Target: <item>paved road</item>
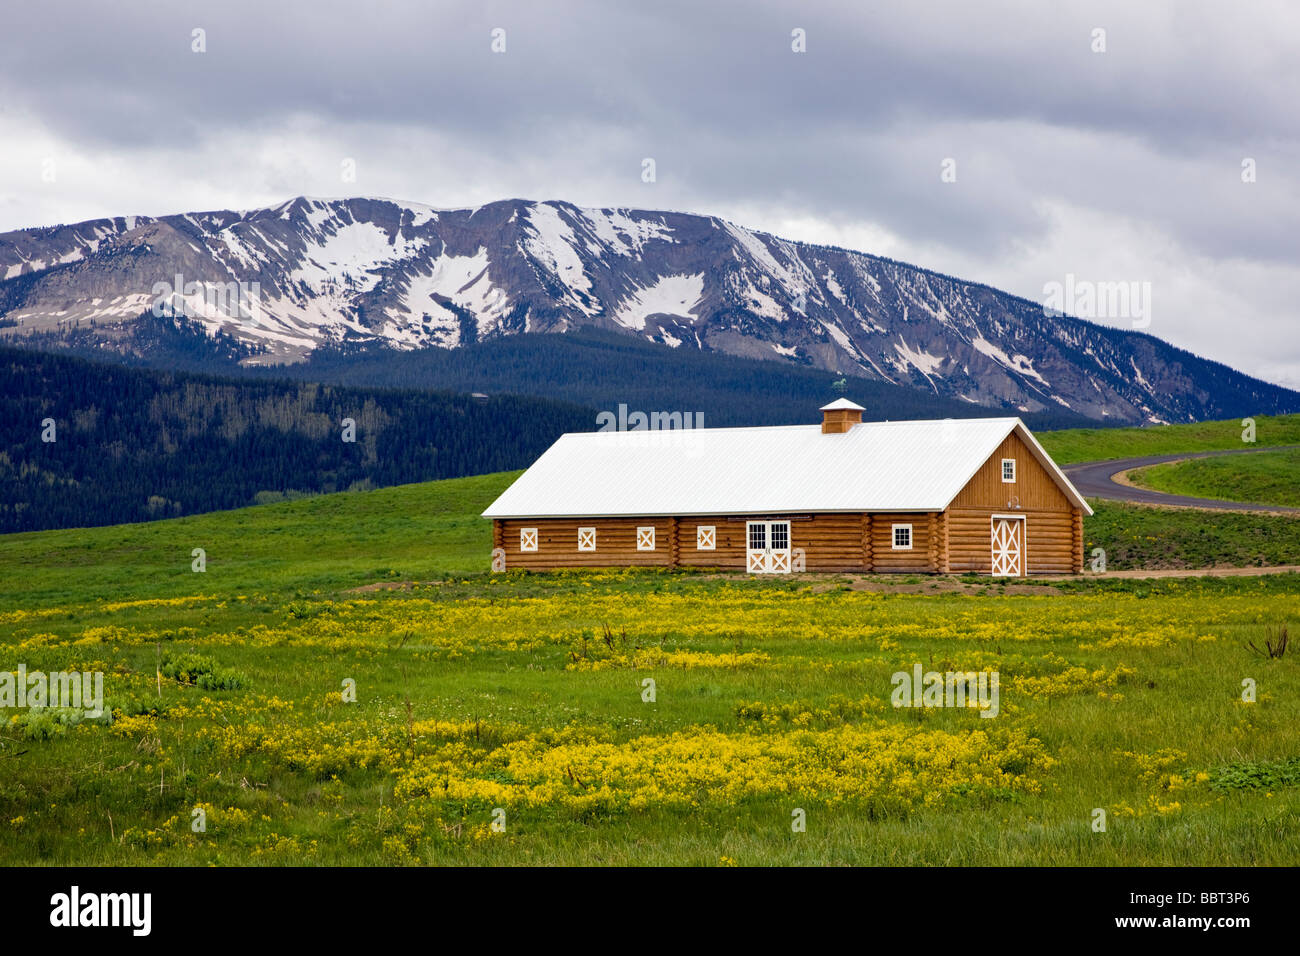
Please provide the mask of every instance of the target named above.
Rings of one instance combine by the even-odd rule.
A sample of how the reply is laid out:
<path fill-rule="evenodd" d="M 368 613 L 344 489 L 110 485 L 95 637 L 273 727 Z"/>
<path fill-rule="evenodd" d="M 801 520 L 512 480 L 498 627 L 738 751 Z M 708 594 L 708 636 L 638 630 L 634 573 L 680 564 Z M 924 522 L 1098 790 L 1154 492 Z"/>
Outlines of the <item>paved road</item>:
<path fill-rule="evenodd" d="M 1062 469 L 1083 496 L 1143 504 L 1239 511 L 1244 510 L 1283 513 L 1300 513 L 1300 508 L 1202 498 L 1165 493 L 1125 485 L 1113 480 L 1112 476 L 1129 470 L 1173 461 L 1233 454 L 1245 454 L 1279 450 L 1298 446 L 1274 446 L 1268 447 L 1162 455 L 1081 463 L 1067 466 Z"/>

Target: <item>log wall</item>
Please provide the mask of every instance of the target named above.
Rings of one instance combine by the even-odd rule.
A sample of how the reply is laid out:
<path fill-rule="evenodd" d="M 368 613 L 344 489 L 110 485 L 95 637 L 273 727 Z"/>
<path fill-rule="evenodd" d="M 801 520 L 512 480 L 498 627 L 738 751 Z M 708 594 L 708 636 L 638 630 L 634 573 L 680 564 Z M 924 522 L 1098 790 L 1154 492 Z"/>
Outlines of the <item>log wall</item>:
<path fill-rule="evenodd" d="M 673 566 L 746 570 L 746 521 L 720 517 L 684 517 L 678 518 L 508 519 L 494 521 L 494 543 L 506 551 L 506 567 L 545 570 L 563 568 L 641 566 Z M 938 570 L 942 552 L 942 515 L 928 513 L 884 514 L 837 513 L 790 517 L 792 553 L 802 548 L 806 571 L 874 571 L 921 572 Z M 892 526 L 897 523 L 912 524 L 912 549 L 893 550 Z M 656 529 L 655 551 L 636 551 L 636 528 L 653 525 Z M 596 527 L 597 551 L 581 553 L 578 549 L 578 527 Z M 715 549 L 697 550 L 697 529 L 702 525 L 715 527 Z M 520 529 L 538 528 L 538 552 L 523 552 L 520 548 Z M 756 516 L 751 520 L 786 520 L 786 516 Z"/>

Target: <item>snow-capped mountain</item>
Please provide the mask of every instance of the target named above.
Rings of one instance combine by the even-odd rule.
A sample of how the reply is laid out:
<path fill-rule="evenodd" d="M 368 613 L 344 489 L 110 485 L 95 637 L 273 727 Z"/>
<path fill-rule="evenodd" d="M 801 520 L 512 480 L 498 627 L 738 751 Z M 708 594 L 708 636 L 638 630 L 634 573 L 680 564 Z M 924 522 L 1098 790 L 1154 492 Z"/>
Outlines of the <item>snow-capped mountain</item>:
<path fill-rule="evenodd" d="M 363 348 L 446 348 L 522 331 L 563 332 L 586 324 L 622 331 L 677 348 L 695 348 L 803 364 L 904 384 L 968 401 L 1034 411 L 1061 407 L 1095 419 L 1130 421 L 1193 420 L 1240 407 L 1263 413 L 1300 408 L 1300 396 L 1191 355 L 1150 336 L 1045 315 L 1041 305 L 994 289 L 864 253 L 788 241 L 708 216 L 623 209 L 585 209 L 561 202 L 502 201 L 475 208 L 446 210 L 380 199 L 296 199 L 270 209 L 108 219 L 0 234 L 0 323 L 6 336 L 91 328 L 107 347 L 119 346 L 131 324 L 158 304 L 265 349 L 245 362 L 296 362 L 326 343 Z"/>

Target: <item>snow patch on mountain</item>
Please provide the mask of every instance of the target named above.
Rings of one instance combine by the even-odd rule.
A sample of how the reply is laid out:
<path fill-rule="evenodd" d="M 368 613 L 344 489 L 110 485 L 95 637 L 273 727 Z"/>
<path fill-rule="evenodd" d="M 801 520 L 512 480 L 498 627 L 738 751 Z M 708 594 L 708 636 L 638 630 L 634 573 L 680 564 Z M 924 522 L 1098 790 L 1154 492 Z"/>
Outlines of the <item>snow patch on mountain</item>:
<path fill-rule="evenodd" d="M 355 222 L 340 226 L 334 234 L 304 254 L 302 264 L 289 275 L 294 282 L 303 282 L 317 292 L 336 289 L 344 284 L 354 291 L 371 291 L 380 279 L 377 271 L 383 266 L 412 257 L 425 246 L 426 240 L 418 237 L 409 239 L 389 236 L 384 229 L 370 222 Z M 271 243 L 284 246 L 270 238 Z"/>
<path fill-rule="evenodd" d="M 403 208 L 412 213 L 410 225 L 417 228 L 438 220 L 440 212 L 433 207 L 421 204 L 409 203 L 402 203 Z"/>
<path fill-rule="evenodd" d="M 509 296 L 491 282 L 488 251 L 481 246 L 473 256 L 444 255 L 434 260 L 432 274 L 415 274 L 409 277 L 407 290 L 401 301 L 407 312 L 416 317 L 426 314 L 438 318 L 435 338 L 438 345 L 451 346 L 459 344 L 459 319 L 437 300 L 438 295 L 475 315 L 478 332 L 486 333 L 497 325 L 500 317 L 510 306 Z M 454 337 L 447 334 L 453 329 L 458 332 Z"/>
<path fill-rule="evenodd" d="M 753 282 L 745 281 L 742 285 L 740 291 L 740 298 L 745 308 L 761 316 L 772 319 L 778 322 L 784 322 L 788 317 L 787 311 L 769 294 L 761 290 Z M 768 277 L 764 276 L 759 281 L 766 281 Z"/>
<path fill-rule="evenodd" d="M 1146 379 L 1137 365 L 1135 360 L 1130 356 L 1130 362 L 1138 382 L 1146 391 L 1151 392 L 1153 387 Z"/>
<path fill-rule="evenodd" d="M 899 341 L 892 346 L 904 363 L 915 368 L 929 380 L 933 375 L 939 375 L 939 368 L 945 357 L 933 355 L 922 349 L 910 347 L 900 332 L 898 337 Z"/>
<path fill-rule="evenodd" d="M 792 247 L 785 246 L 783 249 L 794 263 L 799 264 L 794 269 L 779 263 L 764 240 L 759 235 L 728 222 L 724 222 L 725 227 L 767 277 L 775 281 L 788 295 L 793 296 L 806 291 L 812 286 L 811 275 L 804 264 L 792 252 Z M 758 295 L 766 297 L 764 293 L 754 290 Z M 780 310 L 783 318 L 785 310 Z"/>
<path fill-rule="evenodd" d="M 840 347 L 850 355 L 856 357 L 860 357 L 860 352 L 846 333 L 838 326 L 833 323 L 822 320 L 820 324 Z"/>
<path fill-rule="evenodd" d="M 576 250 L 577 238 L 572 227 L 562 216 L 559 207 L 548 203 L 538 203 L 528 209 L 526 215 L 529 229 L 532 235 L 524 240 L 526 250 L 566 288 L 566 301 L 589 315 L 598 312 L 574 292 L 591 292 L 592 284 L 586 273 L 582 258 Z"/>
<path fill-rule="evenodd" d="M 635 290 L 619 307 L 614 317 L 618 323 L 630 329 L 644 330 L 647 317 L 656 314 L 664 314 L 684 317 L 693 322 L 698 319 L 696 308 L 704 294 L 704 274 L 685 275 L 681 274 L 661 277 L 651 286 Z"/>
<path fill-rule="evenodd" d="M 823 280 L 827 288 L 835 298 L 842 304 L 847 306 L 848 302 L 845 296 L 842 288 L 836 279 L 833 271 L 828 270 Z"/>
<path fill-rule="evenodd" d="M 386 309 L 385 313 L 388 319 L 382 328 L 382 334 L 389 343 L 400 348 L 412 349 L 433 345 L 444 348 L 453 348 L 461 344 L 461 331 L 458 317 L 441 303 L 429 299 L 425 304 L 424 310 L 417 313 Z"/>
<path fill-rule="evenodd" d="M 971 342 L 974 348 L 1007 368 L 1020 374 L 1034 378 L 1044 385 L 1049 385 L 1046 379 L 1034 369 L 1032 360 L 1026 356 L 1018 354 L 1013 357 L 1009 357 L 1006 352 L 991 343 L 981 335 Z"/>
<path fill-rule="evenodd" d="M 654 240 L 675 243 L 671 229 L 663 220 L 637 219 L 628 215 L 625 209 L 584 209 L 580 213 L 604 246 L 623 256 L 635 256 L 640 254 L 646 243 Z"/>
<path fill-rule="evenodd" d="M 245 245 L 234 229 L 223 229 L 217 234 L 216 241 L 246 270 L 255 271 L 260 268 L 259 257 L 255 250 Z M 225 258 L 214 250 L 222 264 L 234 271 Z"/>

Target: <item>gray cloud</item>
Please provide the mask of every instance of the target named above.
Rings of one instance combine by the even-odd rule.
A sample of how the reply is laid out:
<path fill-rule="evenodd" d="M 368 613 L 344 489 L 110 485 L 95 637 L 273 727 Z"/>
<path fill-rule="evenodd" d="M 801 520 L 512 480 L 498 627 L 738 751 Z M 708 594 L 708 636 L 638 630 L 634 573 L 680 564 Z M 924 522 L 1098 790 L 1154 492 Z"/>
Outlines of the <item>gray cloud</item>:
<path fill-rule="evenodd" d="M 250 207 L 300 194 L 373 194 L 458 206 L 511 196 L 704 212 L 801 239 L 852 245 L 1039 297 L 1043 283 L 1065 275 L 1152 281 L 1157 310 L 1150 332 L 1284 384 L 1300 385 L 1300 338 L 1293 331 L 1300 274 L 1300 11 L 1282 4 L 1194 4 L 736 3 L 698 4 L 326 2 L 112 3 L 86 1 L 8 9 L 0 53 L 0 230 L 130 212 L 161 213 L 217 206 Z M 357 159 L 358 181 L 344 184 L 337 173 L 343 157 Z M 649 155 L 659 164 L 656 184 L 641 183 L 640 162 Z M 791 53 L 790 31 L 806 29 L 808 53 Z M 958 182 L 940 183 L 940 162 L 956 159 Z M 507 30 L 504 56 L 488 48 L 493 27 Z M 1244 157 L 1258 162 L 1258 183 L 1240 182 Z M 206 30 L 207 53 L 190 52 L 191 29 Z M 1106 29 L 1107 53 L 1091 52 L 1091 30 Z M 39 178 L 47 157 L 59 164 L 54 184 Z"/>

